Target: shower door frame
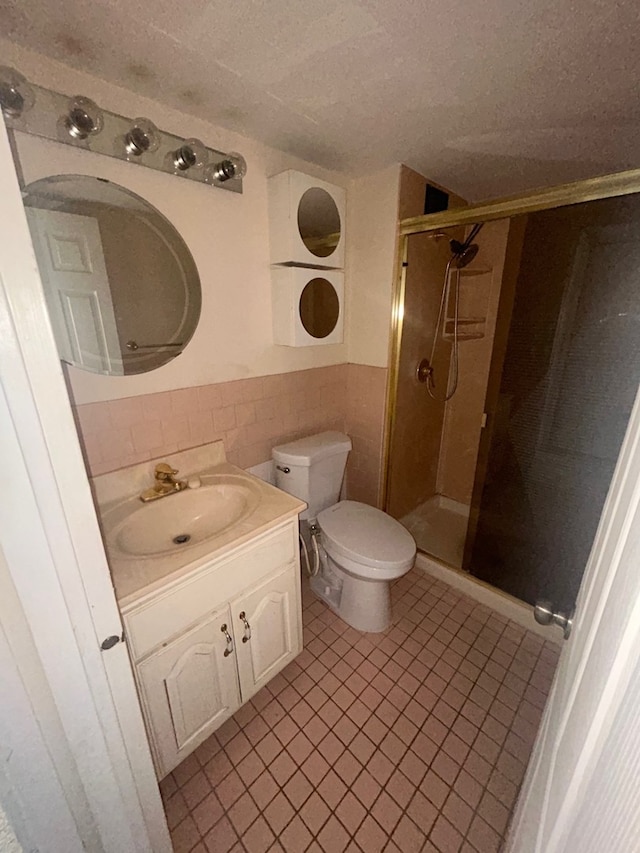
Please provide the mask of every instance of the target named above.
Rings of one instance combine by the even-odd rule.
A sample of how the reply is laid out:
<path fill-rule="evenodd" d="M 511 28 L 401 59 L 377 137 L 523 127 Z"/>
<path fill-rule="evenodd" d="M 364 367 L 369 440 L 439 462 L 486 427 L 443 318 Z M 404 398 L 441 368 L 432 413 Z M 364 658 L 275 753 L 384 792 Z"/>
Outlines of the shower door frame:
<path fill-rule="evenodd" d="M 399 222 L 396 255 L 396 270 L 392 294 L 391 327 L 388 363 L 389 367 L 385 407 L 385 419 L 382 464 L 381 506 L 386 510 L 388 506 L 389 488 L 392 469 L 391 445 L 396 416 L 396 406 L 403 327 L 407 262 L 409 247 L 409 238 L 413 235 L 422 234 L 457 226 L 493 221 L 593 201 L 640 193 L 640 168 L 561 185 L 514 196 L 472 204 L 437 213 L 403 219 Z M 418 548 L 430 558 L 434 556 Z"/>

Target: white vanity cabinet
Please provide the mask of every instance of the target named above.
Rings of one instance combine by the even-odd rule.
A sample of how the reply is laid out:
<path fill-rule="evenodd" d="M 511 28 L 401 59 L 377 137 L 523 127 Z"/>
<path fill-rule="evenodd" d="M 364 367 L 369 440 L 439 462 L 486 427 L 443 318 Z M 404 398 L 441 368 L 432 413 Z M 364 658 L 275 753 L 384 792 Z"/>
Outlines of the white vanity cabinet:
<path fill-rule="evenodd" d="M 301 651 L 297 628 L 299 573 L 293 573 L 289 567 L 266 578 L 256 586 L 240 597 L 231 605 L 234 619 L 234 629 L 237 640 L 237 659 L 242 701 L 246 701 L 259 690 L 293 658 Z"/>
<path fill-rule="evenodd" d="M 238 682 L 236 661 L 232 652 L 226 656 L 227 644 L 221 631 L 229 624 L 229 608 L 225 607 L 197 626 L 138 664 L 137 673 L 149 733 L 153 743 L 159 777 L 163 776 L 179 763 L 240 706 L 241 698 Z"/>
<path fill-rule="evenodd" d="M 301 604 L 297 518 L 293 518 L 156 591 L 122 608 L 124 622 L 158 777 L 163 778 L 302 650 Z"/>

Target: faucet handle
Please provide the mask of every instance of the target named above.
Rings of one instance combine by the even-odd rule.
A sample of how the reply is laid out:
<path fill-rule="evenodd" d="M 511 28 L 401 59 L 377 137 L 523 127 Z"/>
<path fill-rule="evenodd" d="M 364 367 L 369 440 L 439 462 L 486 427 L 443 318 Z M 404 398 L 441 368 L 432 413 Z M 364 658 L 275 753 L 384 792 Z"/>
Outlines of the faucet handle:
<path fill-rule="evenodd" d="M 173 477 L 178 474 L 178 470 L 173 468 L 167 463 L 160 463 L 155 466 L 155 479 L 163 482 L 172 481 Z"/>

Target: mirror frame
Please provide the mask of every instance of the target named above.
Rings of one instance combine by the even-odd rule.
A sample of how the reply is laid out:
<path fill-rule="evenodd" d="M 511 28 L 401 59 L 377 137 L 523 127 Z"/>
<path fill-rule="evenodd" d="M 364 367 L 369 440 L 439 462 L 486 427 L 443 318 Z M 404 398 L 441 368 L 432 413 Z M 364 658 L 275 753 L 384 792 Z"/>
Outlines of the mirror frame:
<path fill-rule="evenodd" d="M 180 349 L 170 351 L 170 358 L 153 367 L 122 374 L 90 370 L 72 362 L 64 360 L 59 354 L 61 362 L 79 371 L 98 377 L 105 376 L 117 378 L 140 376 L 165 367 L 183 353 L 196 334 L 202 315 L 203 289 L 199 268 L 190 246 L 180 230 L 165 213 L 140 193 L 117 181 L 94 173 L 61 172 L 54 174 L 47 174 L 27 182 L 21 179 L 20 186 L 23 199 L 31 193 L 35 185 L 53 181 L 71 182 L 86 179 L 107 184 L 140 202 L 172 231 L 186 254 L 191 269 L 185 269 L 177 255 L 175 245 L 171 245 L 161 236 L 183 273 L 187 291 L 196 284 L 197 288 L 197 315 L 190 333 L 184 340 Z M 157 233 L 161 233 L 156 221 L 150 221 L 147 226 Z M 159 352 L 167 347 L 155 347 L 154 354 Z M 189 298 L 194 299 L 193 292 Z M 141 350 L 149 349 L 141 346 Z M 37 255 L 36 260 L 39 266 Z"/>
<path fill-rule="evenodd" d="M 409 236 L 456 226 L 496 220 L 593 201 L 640 193 L 640 169 L 634 169 L 533 191 L 526 193 L 468 205 L 437 213 L 408 218 L 398 222 L 396 265 L 392 294 L 391 319 L 388 365 L 388 376 L 385 403 L 380 499 L 380 505 L 384 510 L 387 506 L 390 472 L 390 459 L 391 439 L 395 423 L 395 405 L 399 373 L 400 350 L 402 337 L 407 257 Z"/>

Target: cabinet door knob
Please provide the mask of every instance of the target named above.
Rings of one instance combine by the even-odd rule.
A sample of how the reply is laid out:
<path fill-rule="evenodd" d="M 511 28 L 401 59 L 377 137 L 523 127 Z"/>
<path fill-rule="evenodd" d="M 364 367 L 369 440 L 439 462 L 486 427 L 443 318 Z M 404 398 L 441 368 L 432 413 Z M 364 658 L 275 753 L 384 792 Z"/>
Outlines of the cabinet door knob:
<path fill-rule="evenodd" d="M 241 642 L 245 643 L 251 639 L 251 627 L 246 617 L 245 610 L 239 613 L 239 618 L 243 621 L 244 625 L 244 635 Z"/>
<path fill-rule="evenodd" d="M 226 657 L 233 653 L 234 649 L 233 639 L 228 630 L 227 624 L 226 623 L 221 626 L 221 631 L 225 636 L 227 646 L 224 652 L 224 656 Z"/>

